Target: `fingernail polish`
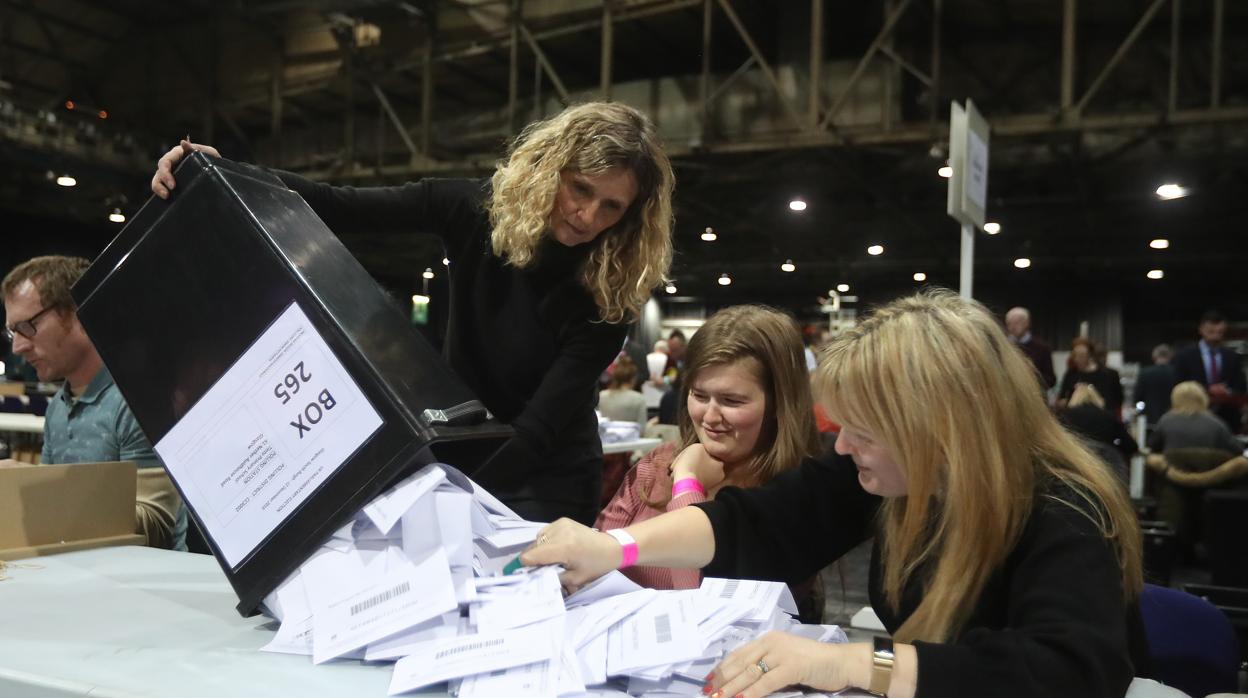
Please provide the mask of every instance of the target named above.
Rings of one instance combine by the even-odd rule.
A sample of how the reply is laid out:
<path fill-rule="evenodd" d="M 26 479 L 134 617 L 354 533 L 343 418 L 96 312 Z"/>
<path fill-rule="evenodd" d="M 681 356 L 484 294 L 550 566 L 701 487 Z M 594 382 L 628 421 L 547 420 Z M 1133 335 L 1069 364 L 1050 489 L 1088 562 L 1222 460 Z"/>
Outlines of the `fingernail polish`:
<path fill-rule="evenodd" d="M 703 695 L 708 695 L 712 692 L 713 688 L 709 683 L 703 687 L 701 691 Z"/>
<path fill-rule="evenodd" d="M 706 676 L 704 680 L 708 682 L 712 680 L 715 672 L 711 672 Z"/>

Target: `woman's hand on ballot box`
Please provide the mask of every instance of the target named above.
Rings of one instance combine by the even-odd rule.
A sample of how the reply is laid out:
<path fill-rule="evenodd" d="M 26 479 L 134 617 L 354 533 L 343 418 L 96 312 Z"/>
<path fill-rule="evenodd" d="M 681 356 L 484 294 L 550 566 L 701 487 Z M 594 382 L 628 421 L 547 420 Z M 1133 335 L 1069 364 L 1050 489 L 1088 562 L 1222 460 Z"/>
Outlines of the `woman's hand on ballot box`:
<path fill-rule="evenodd" d="M 151 186 L 153 193 L 163 199 L 168 199 L 171 192 L 177 185 L 172 171 L 176 165 L 185 155 L 195 151 L 202 152 L 213 157 L 221 157 L 220 153 L 213 147 L 208 145 L 192 143 L 187 139 L 183 139 L 178 146 L 171 149 L 159 159 L 156 171 L 152 179 Z"/>

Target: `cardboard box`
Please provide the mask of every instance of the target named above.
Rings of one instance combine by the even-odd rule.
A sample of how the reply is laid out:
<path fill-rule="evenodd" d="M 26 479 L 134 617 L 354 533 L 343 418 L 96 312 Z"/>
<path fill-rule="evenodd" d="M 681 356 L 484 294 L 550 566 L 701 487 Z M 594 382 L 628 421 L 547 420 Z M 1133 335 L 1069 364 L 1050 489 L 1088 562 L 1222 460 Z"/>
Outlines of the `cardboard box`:
<path fill-rule="evenodd" d="M 512 431 L 492 421 L 467 387 L 299 195 L 264 169 L 194 153 L 183 159 L 176 172 L 178 187 L 168 201 L 152 197 L 128 223 L 73 288 L 79 317 L 239 597 L 238 611 L 247 615 L 316 548 L 386 487 L 425 463 L 441 459 L 469 471 Z M 451 458 L 433 450 L 443 444 L 464 444 L 466 456 Z"/>
<path fill-rule="evenodd" d="M 144 537 L 135 533 L 136 465 L 132 462 L 105 462 L 64 465 L 26 466 L 0 469 L 0 560 L 13 560 L 111 545 L 143 545 Z"/>

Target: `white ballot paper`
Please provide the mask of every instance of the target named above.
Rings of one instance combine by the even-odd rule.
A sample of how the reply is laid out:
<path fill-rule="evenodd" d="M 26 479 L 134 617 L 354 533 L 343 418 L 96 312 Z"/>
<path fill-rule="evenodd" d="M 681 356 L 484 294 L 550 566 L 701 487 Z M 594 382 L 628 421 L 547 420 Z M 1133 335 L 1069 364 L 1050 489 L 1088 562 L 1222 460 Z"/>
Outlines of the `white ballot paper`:
<path fill-rule="evenodd" d="M 559 627 L 553 623 L 540 623 L 503 633 L 470 635 L 425 643 L 396 663 L 388 694 L 393 695 L 450 679 L 551 660 L 554 655 L 555 638 L 553 634 Z"/>
<path fill-rule="evenodd" d="M 336 552 L 315 557 L 301 568 L 313 611 L 313 662 L 321 663 L 458 608 L 445 552 L 437 550 L 419 563 L 400 564 L 380 575 L 361 574 L 331 581 L 327 577 L 339 574 L 342 567 L 335 564 Z M 374 564 L 386 562 L 385 558 L 378 558 Z M 321 577 L 320 583 L 312 582 L 315 577 Z"/>
<path fill-rule="evenodd" d="M 383 421 L 296 303 L 290 305 L 154 447 L 229 565 L 236 566 L 359 448 L 381 426 Z"/>

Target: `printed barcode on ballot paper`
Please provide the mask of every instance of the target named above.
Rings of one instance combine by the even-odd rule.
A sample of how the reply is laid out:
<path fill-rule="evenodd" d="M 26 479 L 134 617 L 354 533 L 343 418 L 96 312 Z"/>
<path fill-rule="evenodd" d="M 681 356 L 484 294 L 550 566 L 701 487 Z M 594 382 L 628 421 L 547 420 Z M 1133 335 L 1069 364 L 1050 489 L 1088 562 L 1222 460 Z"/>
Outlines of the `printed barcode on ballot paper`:
<path fill-rule="evenodd" d="M 731 598 L 735 593 L 741 580 L 728 580 L 719 596 L 722 598 Z"/>
<path fill-rule="evenodd" d="M 410 582 L 404 582 L 389 590 L 365 600 L 351 606 L 350 615 L 354 616 L 364 611 L 368 610 L 397 596 L 407 593 L 410 589 Z"/>
<path fill-rule="evenodd" d="M 461 653 L 497 646 L 503 643 L 503 638 L 490 639 L 491 640 L 472 643 L 455 648 L 440 651 L 436 653 L 435 659 L 440 660 Z"/>
<path fill-rule="evenodd" d="M 670 620 L 669 615 L 665 614 L 655 617 L 655 634 L 657 643 L 668 643 L 672 641 Z"/>

